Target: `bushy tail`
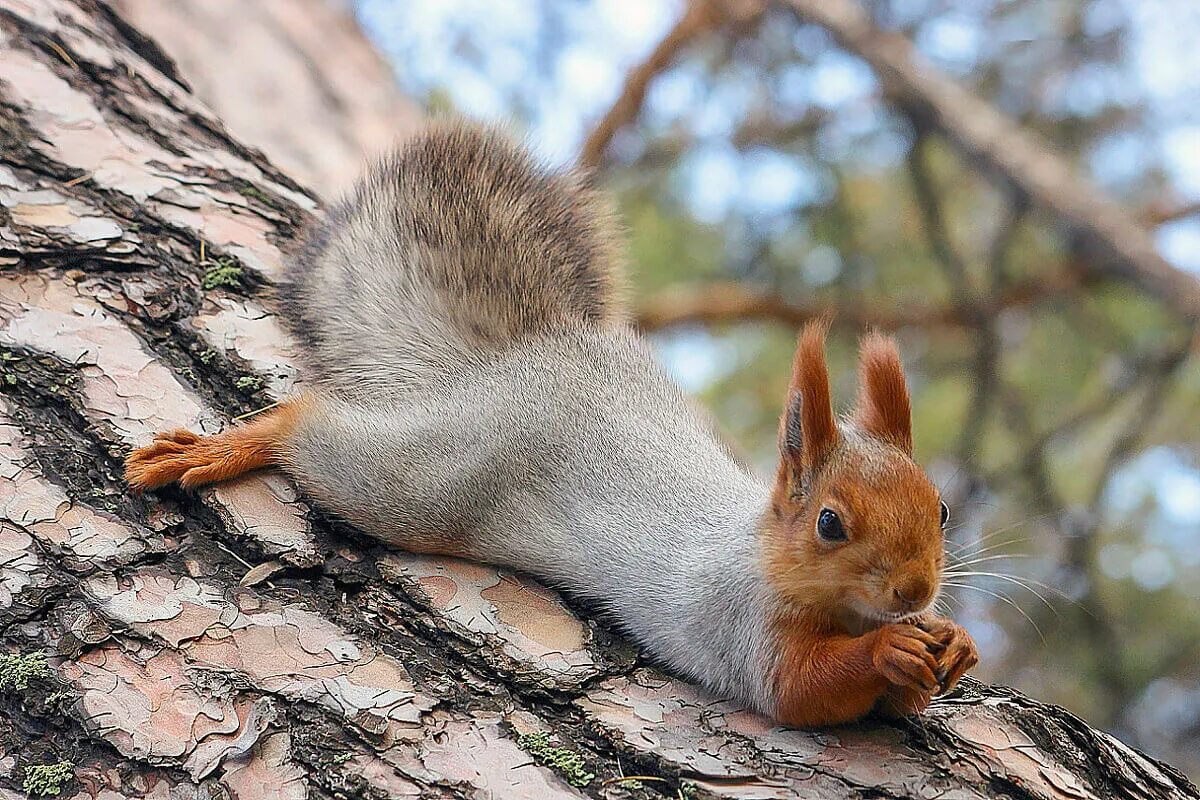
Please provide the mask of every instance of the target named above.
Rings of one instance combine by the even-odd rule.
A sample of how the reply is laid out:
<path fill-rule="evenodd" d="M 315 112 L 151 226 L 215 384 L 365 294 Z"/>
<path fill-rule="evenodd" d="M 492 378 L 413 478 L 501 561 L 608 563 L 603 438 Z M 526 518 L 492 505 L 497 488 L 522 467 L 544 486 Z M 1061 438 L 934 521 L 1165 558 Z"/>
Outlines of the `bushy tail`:
<path fill-rule="evenodd" d="M 435 124 L 368 169 L 352 191 L 316 230 L 292 266 L 282 291 L 286 318 L 304 348 L 313 377 L 332 388 L 353 394 L 428 384 L 464 360 L 569 326 L 614 324 L 625 319 L 620 294 L 619 235 L 602 200 L 577 173 L 556 173 L 535 162 L 525 150 L 494 129 L 458 122 Z"/>

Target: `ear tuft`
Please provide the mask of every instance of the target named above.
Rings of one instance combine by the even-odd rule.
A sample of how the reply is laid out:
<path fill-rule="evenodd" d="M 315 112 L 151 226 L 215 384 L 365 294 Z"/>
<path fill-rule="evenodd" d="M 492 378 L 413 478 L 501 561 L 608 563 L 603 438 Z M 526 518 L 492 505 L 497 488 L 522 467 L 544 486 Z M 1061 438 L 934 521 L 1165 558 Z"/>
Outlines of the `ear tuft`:
<path fill-rule="evenodd" d="M 800 334 L 793 364 L 793 371 L 785 408 L 780 422 L 780 440 L 781 462 L 777 490 L 790 496 L 795 494 L 808 476 L 822 465 L 839 442 L 839 436 L 832 408 L 824 345 L 830 321 L 826 316 L 806 325 Z"/>
<path fill-rule="evenodd" d="M 868 434 L 893 444 L 908 454 L 912 454 L 911 406 L 897 344 L 892 338 L 872 331 L 861 341 L 859 366 L 860 382 L 859 393 L 854 417 L 857 424 Z"/>

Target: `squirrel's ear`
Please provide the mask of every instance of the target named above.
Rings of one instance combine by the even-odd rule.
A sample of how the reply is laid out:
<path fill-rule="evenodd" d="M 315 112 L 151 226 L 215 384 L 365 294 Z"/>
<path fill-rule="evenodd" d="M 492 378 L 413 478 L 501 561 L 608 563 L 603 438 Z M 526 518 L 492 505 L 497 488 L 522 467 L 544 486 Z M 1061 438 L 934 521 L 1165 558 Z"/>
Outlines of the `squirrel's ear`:
<path fill-rule="evenodd" d="M 830 320 L 823 318 L 806 325 L 799 337 L 793 365 L 793 372 L 786 405 L 780 423 L 780 440 L 781 462 L 776 486 L 777 496 L 790 497 L 799 493 L 808 476 L 822 465 L 839 442 L 839 435 L 832 408 L 829 381 L 823 347 Z"/>
<path fill-rule="evenodd" d="M 912 451 L 912 433 L 910 401 L 898 348 L 892 338 L 873 332 L 863 338 L 860 350 L 859 373 L 860 386 L 854 417 L 856 424 L 870 435 L 893 444 L 909 455 Z"/>

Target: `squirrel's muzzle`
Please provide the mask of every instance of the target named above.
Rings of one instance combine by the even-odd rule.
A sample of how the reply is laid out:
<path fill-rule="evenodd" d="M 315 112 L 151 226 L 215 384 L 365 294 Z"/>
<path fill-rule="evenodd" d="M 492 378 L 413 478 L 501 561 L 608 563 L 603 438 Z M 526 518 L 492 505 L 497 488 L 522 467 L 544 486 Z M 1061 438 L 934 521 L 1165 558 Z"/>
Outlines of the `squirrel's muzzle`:
<path fill-rule="evenodd" d="M 925 574 L 907 573 L 894 577 L 891 582 L 890 591 L 887 600 L 895 611 L 902 612 L 910 612 L 922 609 L 929 604 L 933 597 L 934 589 L 933 583 Z"/>

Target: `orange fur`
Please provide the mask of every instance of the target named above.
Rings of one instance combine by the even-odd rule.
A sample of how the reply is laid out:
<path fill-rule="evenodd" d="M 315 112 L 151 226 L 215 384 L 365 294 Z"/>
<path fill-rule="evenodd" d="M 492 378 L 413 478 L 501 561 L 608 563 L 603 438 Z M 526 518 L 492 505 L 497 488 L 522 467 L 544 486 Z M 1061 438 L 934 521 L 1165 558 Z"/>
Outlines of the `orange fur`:
<path fill-rule="evenodd" d="M 779 619 L 775 631 L 780 645 L 775 688 L 777 700 L 776 716 L 785 724 L 803 726 L 838 724 L 855 720 L 869 713 L 888 686 L 887 681 L 874 666 L 872 638 L 863 636 L 857 637 L 811 629 L 802 619 Z"/>
<path fill-rule="evenodd" d="M 911 406 L 898 348 L 893 339 L 877 333 L 869 333 L 861 342 L 859 367 L 860 389 L 855 414 L 856 423 L 865 431 L 898 447 L 906 453 L 912 454 Z"/>
<path fill-rule="evenodd" d="M 819 468 L 838 443 L 839 436 L 832 409 L 829 381 L 824 352 L 824 344 L 830 321 L 823 318 L 806 324 L 799 337 L 793 363 L 793 371 L 784 411 L 780 423 L 780 440 L 781 460 L 775 495 L 776 504 L 784 502 L 801 491 L 805 477 Z"/>
<path fill-rule="evenodd" d="M 936 655 L 942 648 L 934 637 L 912 624 L 891 624 L 854 636 L 841 632 L 824 631 L 805 620 L 782 617 L 777 621 L 777 634 L 781 643 L 780 658 L 776 678 L 777 716 L 783 723 L 800 726 L 832 725 L 853 721 L 862 717 L 885 702 L 885 711 L 916 714 L 923 710 L 938 687 L 938 664 Z"/>
<path fill-rule="evenodd" d="M 235 427 L 216 435 L 203 437 L 182 429 L 156 435 L 154 442 L 131 453 L 126 460 L 126 480 L 133 489 L 140 491 L 155 489 L 177 481 L 186 490 L 231 479 L 251 471 L 280 464 L 282 443 L 294 428 L 304 409 L 304 401 L 290 401 L 244 425 Z"/>
<path fill-rule="evenodd" d="M 911 616 L 929 604 L 938 589 L 944 555 L 940 524 L 939 492 L 911 458 L 911 428 L 908 395 L 894 342 L 870 335 L 863 342 L 861 365 L 862 386 L 855 419 L 840 433 L 834 420 L 823 350 L 826 322 L 809 325 L 800 336 L 788 403 L 781 424 L 781 464 L 771 506 L 761 529 L 767 578 L 781 603 L 772 627 L 778 656 L 774 682 L 780 720 L 797 725 L 835 724 L 856 719 L 875 709 L 893 715 L 920 713 L 936 691 L 949 689 L 977 659 L 969 635 L 954 623 L 926 614 L 919 620 Z M 835 512 L 847 534 L 847 542 L 831 542 L 817 536 L 817 520 L 824 509 Z M 900 622 L 883 623 L 887 615 L 911 615 Z"/>

